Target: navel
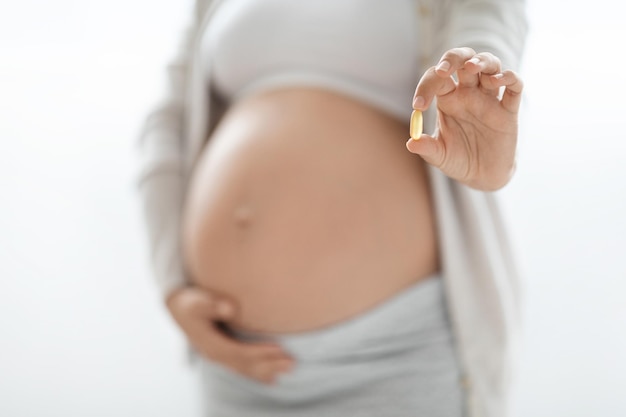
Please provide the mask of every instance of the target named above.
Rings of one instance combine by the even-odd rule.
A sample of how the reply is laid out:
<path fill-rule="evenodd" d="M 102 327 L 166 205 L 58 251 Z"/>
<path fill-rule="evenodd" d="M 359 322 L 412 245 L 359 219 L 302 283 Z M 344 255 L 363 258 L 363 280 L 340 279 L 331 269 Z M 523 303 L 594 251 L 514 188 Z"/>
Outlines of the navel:
<path fill-rule="evenodd" d="M 236 208 L 233 213 L 233 219 L 236 226 L 243 229 L 249 228 L 252 222 L 253 212 L 251 205 L 244 204 L 246 205 L 241 205 Z"/>

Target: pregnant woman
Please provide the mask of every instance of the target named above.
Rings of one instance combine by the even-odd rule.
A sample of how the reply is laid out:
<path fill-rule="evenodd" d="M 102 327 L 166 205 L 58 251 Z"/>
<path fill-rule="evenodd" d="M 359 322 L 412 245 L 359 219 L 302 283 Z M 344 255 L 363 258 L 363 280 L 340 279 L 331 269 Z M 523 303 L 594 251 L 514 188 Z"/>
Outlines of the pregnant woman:
<path fill-rule="evenodd" d="M 517 311 L 514 275 L 492 192 L 508 183 L 514 170 L 521 81 L 510 68 L 517 66 L 526 31 L 522 1 L 472 0 L 428 1 L 326 0 L 299 2 L 284 0 L 198 1 L 193 24 L 179 57 L 170 68 L 172 93 L 147 121 L 141 143 L 145 159 L 141 185 L 156 274 L 169 310 L 200 356 L 208 416 L 505 416 L 508 365 Z M 428 133 L 407 142 L 411 108 L 426 112 Z"/>

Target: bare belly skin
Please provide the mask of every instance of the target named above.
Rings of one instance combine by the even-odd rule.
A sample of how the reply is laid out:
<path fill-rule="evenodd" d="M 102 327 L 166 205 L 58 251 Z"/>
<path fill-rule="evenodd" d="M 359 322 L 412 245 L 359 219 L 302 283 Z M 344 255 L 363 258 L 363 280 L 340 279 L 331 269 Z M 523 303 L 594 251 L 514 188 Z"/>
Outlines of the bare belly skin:
<path fill-rule="evenodd" d="M 426 170 L 422 160 L 405 149 L 411 107 L 407 105 L 407 121 L 400 121 L 365 104 L 333 92 L 318 89 L 290 88 L 253 95 L 233 105 L 210 137 L 193 172 L 183 218 L 184 257 L 192 283 L 229 297 L 237 303 L 238 313 L 231 326 L 245 330 L 278 333 L 307 331 L 342 321 L 367 310 L 438 270 L 438 258 L 433 209 Z"/>

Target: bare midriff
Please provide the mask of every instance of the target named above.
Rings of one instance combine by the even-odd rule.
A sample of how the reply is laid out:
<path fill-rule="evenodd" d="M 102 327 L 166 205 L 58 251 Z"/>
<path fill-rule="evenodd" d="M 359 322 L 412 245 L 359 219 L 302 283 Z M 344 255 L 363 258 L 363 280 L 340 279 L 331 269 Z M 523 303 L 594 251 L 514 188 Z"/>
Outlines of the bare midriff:
<path fill-rule="evenodd" d="M 362 102 L 335 92 L 312 88 L 287 88 L 252 95 L 232 105 L 210 137 L 193 171 L 183 219 L 183 241 L 186 266 L 193 283 L 235 301 L 237 314 L 230 326 L 244 330 L 277 333 L 289 333 L 313 330 L 351 318 L 373 307 L 437 271 L 438 261 L 434 216 L 426 169 L 420 157 L 407 151 L 405 143 L 408 138 L 409 106 L 406 120 L 402 121 Z"/>

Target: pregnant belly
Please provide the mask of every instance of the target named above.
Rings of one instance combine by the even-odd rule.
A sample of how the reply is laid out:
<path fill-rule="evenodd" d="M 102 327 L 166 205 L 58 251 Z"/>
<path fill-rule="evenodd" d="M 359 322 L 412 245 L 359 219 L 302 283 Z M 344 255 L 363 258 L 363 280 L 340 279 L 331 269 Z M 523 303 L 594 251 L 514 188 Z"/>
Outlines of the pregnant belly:
<path fill-rule="evenodd" d="M 341 321 L 372 307 L 417 281 L 437 271 L 437 259 L 434 220 L 425 168 L 420 158 L 408 152 L 404 144 L 408 136 L 407 125 L 357 101 L 326 91 L 311 89 L 285 89 L 253 96 L 232 106 L 206 145 L 192 175 L 183 221 L 184 258 L 193 283 L 230 297 L 237 304 L 238 314 L 232 325 L 245 330 L 284 333 L 308 330 Z"/>

